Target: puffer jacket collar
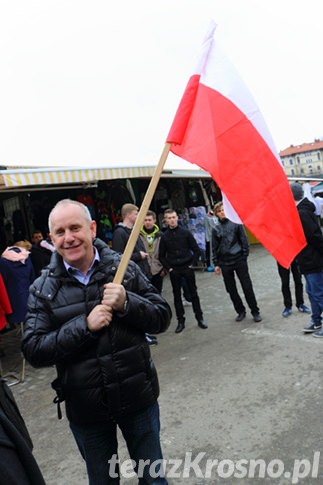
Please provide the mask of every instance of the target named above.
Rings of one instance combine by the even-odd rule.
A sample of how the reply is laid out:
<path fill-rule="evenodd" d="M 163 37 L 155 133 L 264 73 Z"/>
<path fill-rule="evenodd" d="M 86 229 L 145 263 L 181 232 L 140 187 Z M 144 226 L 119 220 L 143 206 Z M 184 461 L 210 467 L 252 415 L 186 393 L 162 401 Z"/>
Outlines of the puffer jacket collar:
<path fill-rule="evenodd" d="M 98 238 L 93 239 L 93 244 L 97 249 L 100 256 L 100 261 L 98 267 L 99 270 L 109 265 L 117 264 L 120 259 L 120 256 L 109 248 L 103 241 Z M 55 251 L 52 256 L 50 262 L 48 266 L 48 270 L 53 277 L 57 278 L 63 278 L 67 276 L 66 268 L 63 262 L 62 256 Z M 106 269 L 104 272 L 106 273 Z"/>

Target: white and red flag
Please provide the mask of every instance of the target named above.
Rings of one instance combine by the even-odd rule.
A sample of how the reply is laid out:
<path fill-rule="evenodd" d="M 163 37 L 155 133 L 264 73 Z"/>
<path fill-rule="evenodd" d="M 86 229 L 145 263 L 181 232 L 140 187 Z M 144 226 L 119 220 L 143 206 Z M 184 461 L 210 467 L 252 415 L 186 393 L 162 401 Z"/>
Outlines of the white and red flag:
<path fill-rule="evenodd" d="M 305 238 L 293 197 L 279 157 L 268 129 L 261 113 L 249 91 L 235 69 L 224 55 L 214 38 L 215 24 L 212 25 L 202 45 L 202 52 L 195 72 L 189 80 L 166 141 L 171 145 L 170 150 L 176 155 L 199 166 L 210 174 L 221 190 L 226 214 L 231 220 L 241 221 L 283 267 L 289 267 L 291 262 L 306 244 Z M 235 220 L 234 212 L 240 217 Z"/>

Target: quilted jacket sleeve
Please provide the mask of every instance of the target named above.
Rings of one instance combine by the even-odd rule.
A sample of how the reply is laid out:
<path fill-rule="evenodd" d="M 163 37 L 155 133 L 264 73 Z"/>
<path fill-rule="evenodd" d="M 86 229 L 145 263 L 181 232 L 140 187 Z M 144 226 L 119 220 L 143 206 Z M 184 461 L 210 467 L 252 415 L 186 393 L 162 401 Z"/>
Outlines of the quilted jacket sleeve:
<path fill-rule="evenodd" d="M 171 311 L 169 305 L 158 293 L 135 263 L 130 263 L 124 283 L 128 297 L 128 307 L 125 313 L 115 313 L 112 323 L 107 328 L 95 333 L 90 332 L 87 327 L 87 316 L 90 312 L 101 300 L 99 290 L 103 283 L 89 285 L 82 287 L 69 281 L 62 285 L 57 281 L 52 282 L 43 275 L 35 281 L 31 288 L 28 303 L 28 311 L 24 326 L 24 335 L 22 345 L 22 350 L 27 360 L 35 367 L 58 365 L 84 358 L 84 353 L 91 354 L 95 358 L 95 350 L 99 340 L 108 332 L 114 342 L 120 342 L 120 338 L 127 339 L 127 333 L 132 327 L 143 332 L 159 333 L 163 332 L 168 328 L 171 317 Z"/>
<path fill-rule="evenodd" d="M 22 343 L 22 350 L 27 360 L 35 367 L 49 366 L 65 362 L 76 357 L 96 341 L 97 336 L 89 331 L 87 327 L 87 322 L 86 313 L 77 312 L 74 316 L 68 314 L 68 310 L 66 308 L 66 320 L 63 324 L 59 324 L 53 312 L 49 301 L 44 298 L 39 289 L 39 278 L 31 288 L 28 303 L 28 310 L 24 325 L 24 333 Z"/>
<path fill-rule="evenodd" d="M 148 333 L 156 334 L 165 332 L 169 326 L 172 314 L 169 305 L 145 276 L 137 265 L 133 265 L 133 272 L 135 272 L 134 284 L 125 285 L 128 297 L 128 302 L 127 311 L 121 315 L 122 320 L 130 325 Z"/>

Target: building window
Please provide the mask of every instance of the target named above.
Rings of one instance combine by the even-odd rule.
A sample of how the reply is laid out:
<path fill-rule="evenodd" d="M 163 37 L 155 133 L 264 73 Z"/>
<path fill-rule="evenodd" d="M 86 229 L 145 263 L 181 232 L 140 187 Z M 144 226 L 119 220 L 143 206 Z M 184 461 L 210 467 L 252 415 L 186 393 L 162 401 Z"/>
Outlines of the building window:
<path fill-rule="evenodd" d="M 319 164 L 317 167 L 318 172 L 319 171 L 321 171 L 321 166 Z"/>
<path fill-rule="evenodd" d="M 321 160 L 321 155 L 319 151 L 317 154 L 318 161 L 319 160 Z"/>
<path fill-rule="evenodd" d="M 294 169 L 291 169 L 291 175 L 294 176 L 295 174 L 295 173 Z"/>
<path fill-rule="evenodd" d="M 300 158 L 301 157 L 297 156 L 297 163 L 300 164 Z"/>
<path fill-rule="evenodd" d="M 301 175 L 302 174 L 304 174 L 304 169 L 302 167 L 300 170 Z"/>
<path fill-rule="evenodd" d="M 307 158 L 306 161 L 306 163 L 311 163 L 312 162 L 312 158 Z"/>
<path fill-rule="evenodd" d="M 289 161 L 290 165 L 293 165 L 293 159 L 290 159 Z"/>

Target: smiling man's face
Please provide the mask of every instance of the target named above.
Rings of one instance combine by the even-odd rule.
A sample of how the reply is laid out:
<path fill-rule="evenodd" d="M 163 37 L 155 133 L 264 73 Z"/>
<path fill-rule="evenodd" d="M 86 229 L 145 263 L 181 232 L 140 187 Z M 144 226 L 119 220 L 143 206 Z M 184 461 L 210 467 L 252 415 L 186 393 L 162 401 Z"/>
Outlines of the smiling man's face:
<path fill-rule="evenodd" d="M 96 234 L 96 222 L 87 220 L 81 207 L 74 204 L 65 204 L 54 209 L 51 215 L 51 232 L 50 236 L 57 251 L 68 264 L 78 269 L 84 273 L 90 266 L 93 260 L 94 254 L 92 241 Z"/>

